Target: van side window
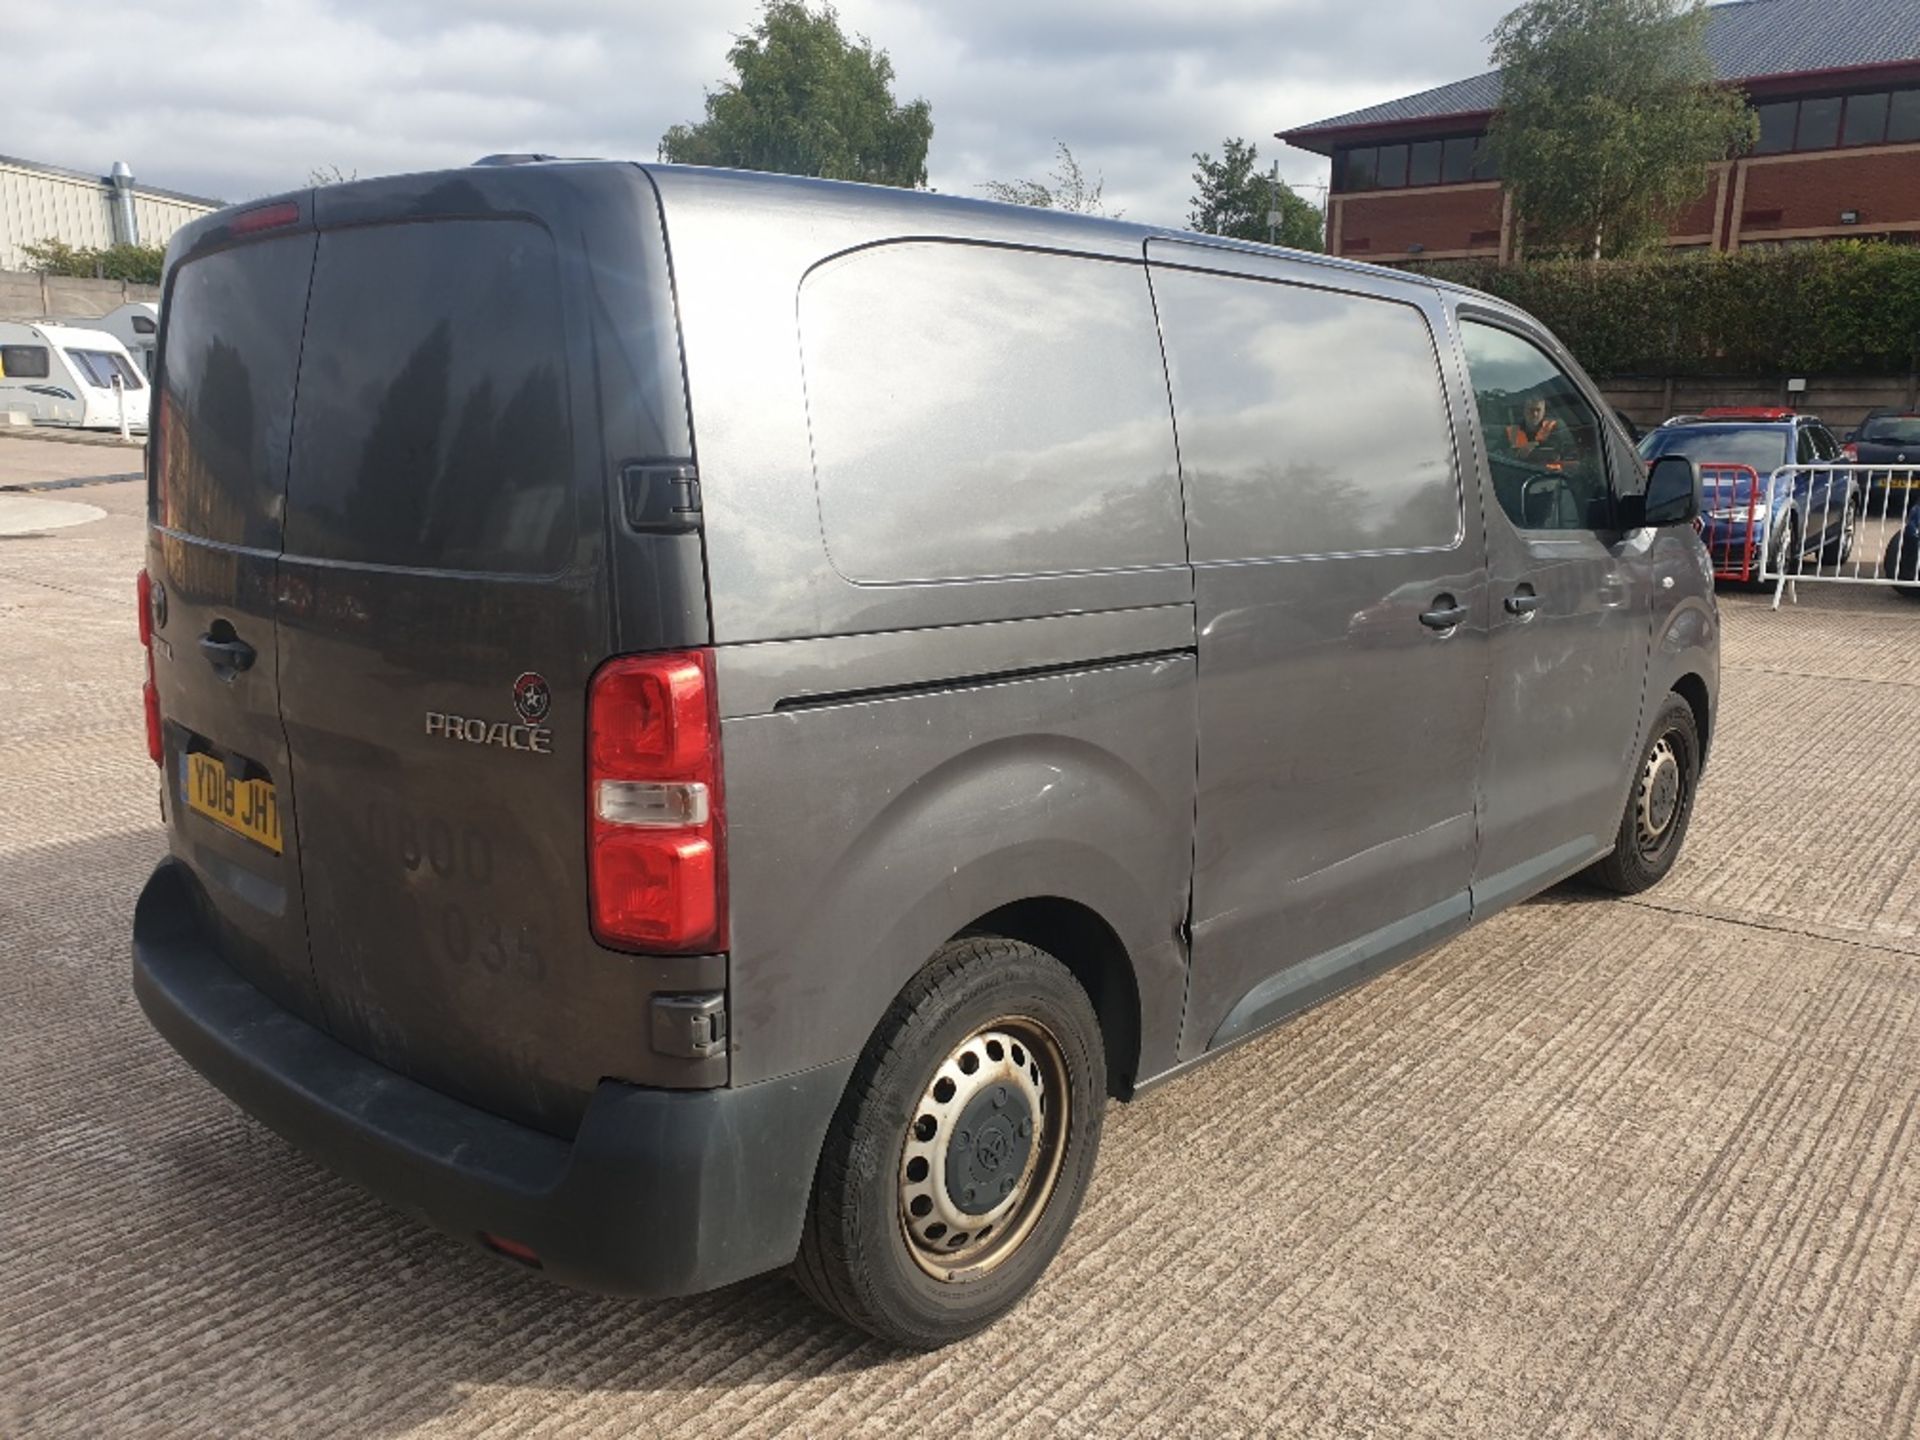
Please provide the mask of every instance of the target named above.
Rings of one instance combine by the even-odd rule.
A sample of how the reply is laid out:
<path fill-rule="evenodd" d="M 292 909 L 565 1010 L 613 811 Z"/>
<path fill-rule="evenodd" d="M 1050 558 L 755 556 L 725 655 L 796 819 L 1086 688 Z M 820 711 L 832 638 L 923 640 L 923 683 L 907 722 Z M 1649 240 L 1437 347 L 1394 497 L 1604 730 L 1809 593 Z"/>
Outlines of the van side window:
<path fill-rule="evenodd" d="M 1511 331 L 1466 319 L 1461 329 L 1495 492 L 1501 507 L 1518 530 L 1539 531 L 1605 529 L 1613 517 L 1600 418 L 1570 377 L 1536 345 Z"/>
<path fill-rule="evenodd" d="M 826 546 L 836 570 L 856 583 L 959 579 L 1176 565 L 1185 561 L 1172 426 L 1148 286 L 1141 265 L 957 243 L 909 242 L 880 245 L 828 261 L 805 278 L 799 296 L 801 344 L 818 498 Z"/>
<path fill-rule="evenodd" d="M 8 345 L 0 347 L 0 377 L 11 379 L 42 379 L 50 377 L 50 358 L 48 349 L 43 346 Z"/>
<path fill-rule="evenodd" d="M 1217 273 L 1155 268 L 1153 282 L 1165 343 L 1187 499 L 1192 560 L 1202 562 L 1448 548 L 1461 536 L 1461 500 L 1453 440 L 1433 335 L 1420 309 L 1401 302 Z"/>

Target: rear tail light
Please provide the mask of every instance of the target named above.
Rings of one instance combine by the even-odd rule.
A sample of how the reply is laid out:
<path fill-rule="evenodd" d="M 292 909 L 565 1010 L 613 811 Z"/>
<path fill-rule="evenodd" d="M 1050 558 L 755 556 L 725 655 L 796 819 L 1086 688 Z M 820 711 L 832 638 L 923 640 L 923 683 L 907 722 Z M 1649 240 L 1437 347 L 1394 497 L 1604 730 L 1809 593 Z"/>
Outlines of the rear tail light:
<path fill-rule="evenodd" d="M 711 651 L 689 651 L 617 658 L 602 666 L 590 683 L 588 713 L 589 888 L 592 929 L 597 941 L 612 948 L 653 953 L 695 953 L 726 948 L 724 825 Z"/>
<path fill-rule="evenodd" d="M 137 577 L 138 631 L 144 655 L 146 671 L 142 691 L 143 708 L 148 754 L 156 765 L 163 764 L 163 750 L 161 716 L 155 682 L 152 643 L 153 609 L 152 582 L 149 573 L 143 568 Z"/>

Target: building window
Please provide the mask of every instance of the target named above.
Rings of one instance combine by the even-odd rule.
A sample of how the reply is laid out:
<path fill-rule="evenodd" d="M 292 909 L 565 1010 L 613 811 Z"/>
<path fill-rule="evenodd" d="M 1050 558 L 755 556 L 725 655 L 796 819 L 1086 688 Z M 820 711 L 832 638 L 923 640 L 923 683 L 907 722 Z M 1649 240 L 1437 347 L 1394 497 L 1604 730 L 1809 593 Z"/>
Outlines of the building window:
<path fill-rule="evenodd" d="M 1795 147 L 1798 151 L 1822 150 L 1832 148 L 1837 144 L 1840 130 L 1843 101 L 1839 96 L 1802 101 Z"/>
<path fill-rule="evenodd" d="M 1851 96 L 1847 101 L 1841 143 L 1846 146 L 1877 145 L 1885 140 L 1890 95 L 1883 93 Z"/>
<path fill-rule="evenodd" d="M 1799 108 L 1797 100 L 1760 106 L 1757 110 L 1759 121 L 1759 137 L 1753 149 L 1756 154 L 1782 153 L 1792 149 Z"/>
<path fill-rule="evenodd" d="M 1466 136 L 1386 146 L 1343 149 L 1336 154 L 1334 189 L 1342 194 L 1376 189 L 1494 181 L 1500 177 L 1485 137 Z"/>
<path fill-rule="evenodd" d="M 1892 143 L 1920 141 L 1920 90 L 1907 90 L 1893 93 L 1890 100 L 1887 140 Z"/>

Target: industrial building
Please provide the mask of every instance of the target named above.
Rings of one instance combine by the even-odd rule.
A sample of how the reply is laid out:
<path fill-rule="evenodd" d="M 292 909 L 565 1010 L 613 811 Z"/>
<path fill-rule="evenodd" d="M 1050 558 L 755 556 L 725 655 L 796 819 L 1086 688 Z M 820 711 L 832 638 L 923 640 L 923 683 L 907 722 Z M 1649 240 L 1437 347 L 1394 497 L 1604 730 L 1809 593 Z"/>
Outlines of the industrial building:
<path fill-rule="evenodd" d="M 126 162 L 115 162 L 107 174 L 96 174 L 0 155 L 0 272 L 31 268 L 23 247 L 53 239 L 78 248 L 106 248 L 122 242 L 164 246 L 175 231 L 193 219 L 222 207 L 223 201 L 164 190 L 138 183 Z"/>
<path fill-rule="evenodd" d="M 1846 238 L 1920 239 L 1920 5 L 1913 0 L 1740 0 L 1710 8 L 1705 42 L 1719 82 L 1741 88 L 1759 115 L 1759 140 L 1750 152 L 1716 166 L 1707 190 L 1670 228 L 1670 247 L 1719 251 Z M 1511 258 L 1517 245 L 1513 207 L 1484 140 L 1502 94 L 1497 71 L 1279 133 L 1278 139 L 1333 160 L 1327 239 L 1330 253 L 1387 263 L 1411 258 Z"/>

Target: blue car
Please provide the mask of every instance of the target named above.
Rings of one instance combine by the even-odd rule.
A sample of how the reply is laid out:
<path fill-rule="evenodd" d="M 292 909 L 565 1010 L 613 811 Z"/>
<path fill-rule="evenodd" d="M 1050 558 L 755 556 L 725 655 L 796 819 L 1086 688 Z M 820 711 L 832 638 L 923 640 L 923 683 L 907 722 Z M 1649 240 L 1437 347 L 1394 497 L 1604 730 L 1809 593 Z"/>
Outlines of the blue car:
<path fill-rule="evenodd" d="M 1717 577 L 1745 580 L 1759 577 L 1763 555 L 1770 558 L 1770 569 L 1798 570 L 1800 563 L 1844 565 L 1852 554 L 1864 499 L 1850 474 L 1821 469 L 1801 470 L 1775 480 L 1773 472 L 1785 465 L 1845 464 L 1840 443 L 1817 418 L 1774 409 L 1718 409 L 1670 420 L 1641 439 L 1638 452 L 1647 463 L 1665 454 L 1684 455 L 1704 467 L 1701 535 L 1709 550 Z M 1723 467 L 1748 467 L 1757 475 L 1758 495 L 1752 481 Z"/>
<path fill-rule="evenodd" d="M 1920 581 L 1920 506 L 1910 506 L 1907 512 L 1904 525 L 1889 542 L 1882 564 L 1882 575 L 1901 581 Z M 1920 600 L 1920 584 L 1900 586 L 1898 593 L 1915 600 Z"/>

